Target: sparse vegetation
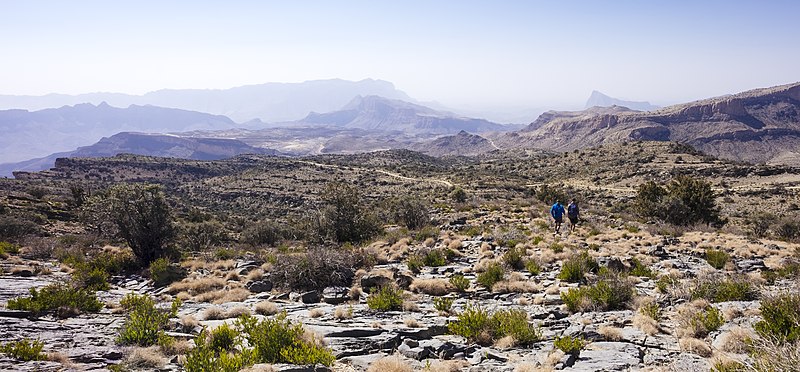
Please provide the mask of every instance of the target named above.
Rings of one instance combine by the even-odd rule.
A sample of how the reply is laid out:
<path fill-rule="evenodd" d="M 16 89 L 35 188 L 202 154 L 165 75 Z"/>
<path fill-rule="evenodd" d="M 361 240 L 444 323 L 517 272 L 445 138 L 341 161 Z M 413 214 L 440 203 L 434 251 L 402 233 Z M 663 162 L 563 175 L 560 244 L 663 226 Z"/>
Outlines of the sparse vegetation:
<path fill-rule="evenodd" d="M 449 280 L 450 284 L 460 292 L 464 292 L 468 289 L 470 285 L 470 281 L 460 274 L 456 274 L 452 276 L 451 276 Z"/>
<path fill-rule="evenodd" d="M 462 336 L 473 342 L 483 345 L 487 345 L 494 341 L 507 336 L 512 336 L 517 344 L 524 345 L 537 341 L 541 338 L 541 332 L 539 328 L 529 323 L 526 312 L 518 309 L 502 310 L 492 313 L 478 306 L 468 306 L 458 317 L 457 321 L 450 323 L 448 327 L 450 333 Z"/>
<path fill-rule="evenodd" d="M 127 314 L 126 320 L 121 329 L 117 341 L 119 344 L 126 345 L 148 346 L 157 344 L 162 345 L 167 345 L 174 341 L 164 332 L 170 319 L 176 317 L 181 302 L 178 300 L 173 301 L 169 309 L 163 309 L 157 308 L 154 300 L 147 295 L 139 295 L 132 293 L 125 296 L 120 302 L 121 306 L 126 310 Z"/>
<path fill-rule="evenodd" d="M 609 273 L 600 277 L 598 281 L 592 285 L 573 288 L 561 293 L 561 298 L 571 312 L 598 311 L 618 310 L 626 307 L 633 297 L 634 292 L 632 282 L 625 276 L 618 273 Z"/>
<path fill-rule="evenodd" d="M 48 356 L 42 352 L 44 345 L 42 342 L 37 340 L 31 341 L 27 339 L 23 339 L 18 341 L 10 341 L 0 345 L 0 353 L 6 354 L 8 356 L 21 361 L 33 361 L 46 360 Z"/>
<path fill-rule="evenodd" d="M 68 317 L 77 315 L 81 312 L 97 312 L 104 306 L 97 298 L 94 291 L 81 288 L 76 288 L 68 284 L 56 283 L 39 289 L 31 288 L 29 297 L 19 297 L 8 301 L 7 308 L 14 310 L 23 310 L 30 311 L 36 314 L 47 313 L 54 313 L 60 317 Z"/>
<path fill-rule="evenodd" d="M 490 290 L 499 281 L 503 280 L 504 276 L 504 268 L 498 263 L 494 262 L 487 266 L 484 271 L 479 274 L 476 279 L 477 283 Z"/>

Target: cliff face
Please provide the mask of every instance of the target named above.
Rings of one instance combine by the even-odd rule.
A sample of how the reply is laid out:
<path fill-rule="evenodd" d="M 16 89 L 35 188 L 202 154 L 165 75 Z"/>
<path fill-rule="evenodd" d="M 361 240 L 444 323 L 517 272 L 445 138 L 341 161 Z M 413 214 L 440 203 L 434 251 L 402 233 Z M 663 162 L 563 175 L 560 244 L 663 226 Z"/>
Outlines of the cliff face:
<path fill-rule="evenodd" d="M 566 151 L 607 143 L 635 140 L 674 141 L 684 142 L 710 154 L 728 159 L 752 162 L 794 163 L 800 152 L 800 83 L 749 91 L 738 94 L 667 107 L 652 112 L 640 112 L 610 108 L 603 110 L 593 109 L 576 112 L 547 112 L 515 136 L 503 136 L 495 141 L 505 147 L 530 147 Z"/>

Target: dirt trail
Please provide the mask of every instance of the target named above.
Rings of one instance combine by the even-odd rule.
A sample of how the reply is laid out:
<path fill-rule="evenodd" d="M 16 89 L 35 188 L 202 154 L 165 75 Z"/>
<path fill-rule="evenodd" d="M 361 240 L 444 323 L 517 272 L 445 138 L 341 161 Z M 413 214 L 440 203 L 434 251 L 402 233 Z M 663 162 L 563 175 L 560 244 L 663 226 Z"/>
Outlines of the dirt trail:
<path fill-rule="evenodd" d="M 436 183 L 444 185 L 448 187 L 452 187 L 455 185 L 449 181 L 441 179 L 427 178 L 417 178 L 404 176 L 399 174 L 380 169 L 355 167 L 349 166 L 347 167 L 361 170 L 366 171 L 370 171 L 383 174 L 392 177 L 408 181 L 423 182 L 429 182 Z M 310 165 L 317 166 L 325 168 L 343 168 L 343 166 L 313 162 L 311 161 L 299 161 L 299 162 Z"/>

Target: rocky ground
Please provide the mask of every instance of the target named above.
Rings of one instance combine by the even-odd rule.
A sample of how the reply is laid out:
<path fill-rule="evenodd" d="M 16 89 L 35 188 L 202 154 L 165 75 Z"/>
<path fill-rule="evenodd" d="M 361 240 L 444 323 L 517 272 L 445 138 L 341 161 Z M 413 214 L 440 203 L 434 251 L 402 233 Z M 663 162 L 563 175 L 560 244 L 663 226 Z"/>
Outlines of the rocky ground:
<path fill-rule="evenodd" d="M 213 328 L 246 312 L 262 317 L 281 311 L 324 339 L 338 360 L 329 370 L 340 371 L 392 370 L 474 371 L 599 370 L 651 370 L 708 371 L 717 363 L 730 360 L 749 361 L 742 345 L 753 333 L 753 324 L 759 320 L 759 300 L 712 303 L 724 316 L 724 325 L 706 335 L 691 334 L 681 316 L 693 307 L 701 308 L 709 306 L 657 288 L 657 278 L 668 276 L 688 286 L 706 276 L 746 277 L 762 295 L 781 290 L 798 290 L 797 279 L 780 279 L 768 286 L 759 274 L 761 270 L 781 268 L 798 250 L 797 244 L 748 238 L 714 231 L 691 231 L 676 237 L 650 233 L 648 226 L 602 217 L 591 218 L 573 233 L 552 234 L 545 218 L 530 218 L 523 212 L 476 210 L 471 216 L 444 224 L 438 237 L 420 241 L 401 239 L 392 244 L 379 240 L 365 249 L 378 255 L 378 263 L 371 270 L 358 272 L 352 288 L 328 288 L 321 292 L 294 292 L 281 290 L 270 280 L 270 264 L 248 253 L 235 260 L 194 259 L 182 262 L 189 272 L 186 280 L 156 289 L 149 280 L 138 277 L 114 278 L 112 289 L 97 294 L 108 305 L 98 313 L 59 319 L 0 308 L 0 340 L 35 339 L 43 341 L 51 361 L 23 362 L 0 356 L 0 369 L 34 371 L 77 370 L 102 370 L 119 363 L 137 369 L 132 357 L 135 348 L 118 346 L 114 341 L 125 318 L 116 305 L 127 292 L 148 293 L 166 304 L 175 296 L 183 300 L 170 335 L 189 342 L 205 327 Z M 602 266 L 621 269 L 632 267 L 635 258 L 653 271 L 653 276 L 632 276 L 637 296 L 623 310 L 570 313 L 559 294 L 579 285 L 558 279 L 565 260 L 585 249 Z M 482 346 L 448 332 L 448 327 L 468 305 L 491 310 L 515 308 L 525 310 L 530 322 L 541 327 L 541 340 L 525 347 L 501 340 Z M 24 259 L 24 251 L 3 261 L 0 282 L 0 304 L 27 293 L 29 289 L 68 278 L 68 274 L 56 263 Z M 489 290 L 477 284 L 474 277 L 491 261 L 500 261 L 509 248 L 502 241 L 513 234 L 528 259 L 537 260 L 542 271 L 535 275 L 525 270 L 506 269 L 504 280 Z M 374 312 L 365 304 L 369 288 L 392 282 L 405 289 L 403 311 Z M 423 268 L 417 275 L 409 271 L 405 258 L 412 252 L 446 247 L 459 253 L 444 266 Z M 570 335 L 588 342 L 579 354 L 566 354 L 553 346 L 555 338 Z M 166 356 L 154 350 L 156 364 L 140 369 L 181 370 L 182 356 Z M 718 271 L 703 258 L 708 248 L 727 252 L 732 259 Z M 459 272 L 472 282 L 467 290 L 460 293 L 446 280 Z M 643 316 L 638 309 L 645 303 L 657 303 L 661 313 L 659 321 Z M 433 298 L 452 297 L 452 309 L 448 314 L 435 310 Z M 314 370 L 310 367 L 279 365 L 270 367 L 281 371 Z M 203 281 L 214 281 L 213 290 L 195 290 Z"/>

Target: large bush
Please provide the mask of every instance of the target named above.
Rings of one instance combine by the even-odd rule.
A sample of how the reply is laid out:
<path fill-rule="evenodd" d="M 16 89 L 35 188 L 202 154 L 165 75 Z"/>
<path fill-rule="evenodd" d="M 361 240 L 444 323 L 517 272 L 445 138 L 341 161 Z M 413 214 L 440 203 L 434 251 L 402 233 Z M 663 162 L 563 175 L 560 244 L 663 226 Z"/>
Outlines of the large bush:
<path fill-rule="evenodd" d="M 763 320 L 755 324 L 755 330 L 763 337 L 777 340 L 782 343 L 786 342 L 791 343 L 800 341 L 800 295 L 793 293 L 784 293 L 779 295 L 769 297 L 762 300 L 760 309 Z"/>
<path fill-rule="evenodd" d="M 67 317 L 72 315 L 76 315 L 81 312 L 97 312 L 104 306 L 97 298 L 95 292 L 87 289 L 77 288 L 67 284 L 55 283 L 39 289 L 31 288 L 29 297 L 19 297 L 8 301 L 7 308 L 14 310 L 26 310 L 37 314 L 54 312 L 61 317 Z"/>
<path fill-rule="evenodd" d="M 356 271 L 360 268 L 367 268 L 373 263 L 372 257 L 360 250 L 313 248 L 303 253 L 294 253 L 281 255 L 276 260 L 271 269 L 271 280 L 278 286 L 289 289 L 300 290 L 321 290 L 329 286 L 350 286 Z"/>
<path fill-rule="evenodd" d="M 663 221 L 677 225 L 692 225 L 696 223 L 720 223 L 719 209 L 715 200 L 715 196 L 710 183 L 693 177 L 681 175 L 676 177 L 664 187 L 651 181 L 639 186 L 634 206 L 635 211 L 645 217 L 656 218 Z"/>
<path fill-rule="evenodd" d="M 424 199 L 419 196 L 406 196 L 394 200 L 392 204 L 392 212 L 395 222 L 404 226 L 410 229 L 418 229 L 430 223 L 429 205 Z"/>
<path fill-rule="evenodd" d="M 175 230 L 171 216 L 169 207 L 159 186 L 147 184 L 123 184 L 114 186 L 107 191 L 106 195 L 93 197 L 85 207 L 87 221 L 99 233 L 108 235 L 113 233 L 128 243 L 137 259 L 145 266 L 154 260 L 166 254 L 165 247 L 175 238 Z"/>
<path fill-rule="evenodd" d="M 362 242 L 376 235 L 381 231 L 380 224 L 376 216 L 364 202 L 358 189 L 353 186 L 339 182 L 333 182 L 326 187 L 321 196 L 323 206 L 312 225 L 316 238 L 323 240 L 332 240 L 338 242 Z"/>

